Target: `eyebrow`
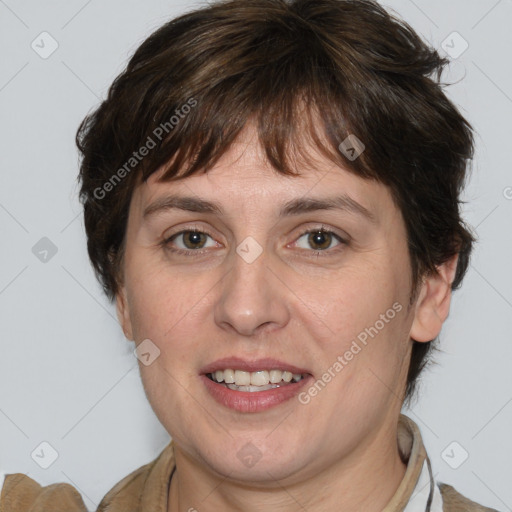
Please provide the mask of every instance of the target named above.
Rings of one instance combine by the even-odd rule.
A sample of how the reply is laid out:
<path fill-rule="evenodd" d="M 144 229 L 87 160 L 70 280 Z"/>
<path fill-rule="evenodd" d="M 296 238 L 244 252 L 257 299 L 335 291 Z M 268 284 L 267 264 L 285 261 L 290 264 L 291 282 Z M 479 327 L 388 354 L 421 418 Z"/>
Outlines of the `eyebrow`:
<path fill-rule="evenodd" d="M 377 219 L 374 213 L 361 204 L 356 201 L 347 194 L 342 194 L 338 196 L 323 198 L 299 198 L 288 201 L 281 208 L 279 212 L 279 217 L 292 216 L 322 210 L 331 210 L 335 209 L 349 212 L 362 217 L 373 223 L 377 223 Z M 197 213 L 201 213 L 223 215 L 223 208 L 217 203 L 191 196 L 184 196 L 173 194 L 157 199 L 145 208 L 143 217 L 146 218 L 165 211 L 173 209 L 178 209 Z"/>

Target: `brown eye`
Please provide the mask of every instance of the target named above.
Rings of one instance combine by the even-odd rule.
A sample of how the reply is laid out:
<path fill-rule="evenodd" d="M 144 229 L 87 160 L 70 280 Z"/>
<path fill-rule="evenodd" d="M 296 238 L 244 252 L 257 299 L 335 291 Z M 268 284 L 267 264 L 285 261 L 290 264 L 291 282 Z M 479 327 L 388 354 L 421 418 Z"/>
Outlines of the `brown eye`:
<path fill-rule="evenodd" d="M 211 247 L 215 246 L 215 243 L 207 233 L 195 230 L 185 230 L 171 236 L 165 241 L 165 245 L 172 250 L 170 246 L 174 245 L 179 250 L 188 250 L 193 251 L 207 247 Z M 208 241 L 209 238 L 211 242 Z"/>
<path fill-rule="evenodd" d="M 188 231 L 183 234 L 183 242 L 187 249 L 194 249 L 201 248 L 204 246 L 206 239 L 206 234 L 201 232 L 193 231 Z"/>
<path fill-rule="evenodd" d="M 308 243 L 314 248 L 323 250 L 329 248 L 332 241 L 332 234 L 324 231 L 313 232 L 309 233 L 308 239 Z"/>
<path fill-rule="evenodd" d="M 305 232 L 301 235 L 296 243 L 297 246 L 302 249 L 312 249 L 318 252 L 327 252 L 327 249 L 331 249 L 344 242 L 339 236 L 332 232 L 322 229 L 318 229 L 314 230 L 310 230 Z"/>

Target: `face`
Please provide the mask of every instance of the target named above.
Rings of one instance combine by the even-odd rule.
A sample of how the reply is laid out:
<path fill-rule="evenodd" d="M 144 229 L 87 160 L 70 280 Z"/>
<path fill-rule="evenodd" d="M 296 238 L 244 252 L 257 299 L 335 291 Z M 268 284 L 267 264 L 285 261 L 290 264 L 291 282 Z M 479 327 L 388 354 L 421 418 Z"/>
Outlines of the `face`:
<path fill-rule="evenodd" d="M 441 325 L 428 300 L 446 298 L 447 292 L 432 281 L 423 286 L 417 303 L 409 308 L 411 282 L 404 221 L 384 184 L 361 179 L 317 155 L 315 168 L 302 168 L 300 176 L 285 176 L 275 172 L 265 160 L 251 128 L 247 130 L 210 172 L 171 182 L 158 182 L 161 173 L 154 174 L 134 191 L 130 207 L 123 267 L 123 283 L 117 298 L 118 312 L 126 336 L 138 344 L 145 340 L 151 354 L 158 348 L 160 355 L 150 364 L 139 364 L 147 396 L 157 416 L 184 454 L 215 473 L 253 482 L 305 479 L 339 460 L 350 460 L 377 442 L 398 418 L 413 336 L 418 341 L 433 339 Z M 331 202 L 331 207 L 319 208 L 312 200 Z M 202 201 L 217 205 L 207 209 Z"/>

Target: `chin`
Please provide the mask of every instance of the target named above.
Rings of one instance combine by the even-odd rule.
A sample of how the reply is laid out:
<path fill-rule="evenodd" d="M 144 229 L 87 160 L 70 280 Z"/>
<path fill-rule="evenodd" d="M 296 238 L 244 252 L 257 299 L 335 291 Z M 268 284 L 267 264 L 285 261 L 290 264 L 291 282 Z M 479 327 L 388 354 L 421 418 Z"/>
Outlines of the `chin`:
<path fill-rule="evenodd" d="M 226 439 L 225 443 L 219 442 L 214 442 L 215 447 L 212 451 L 211 442 L 205 446 L 206 450 L 196 449 L 199 460 L 206 464 L 216 473 L 231 480 L 254 484 L 261 483 L 263 487 L 277 480 L 288 479 L 292 477 L 308 463 L 304 459 L 305 454 L 301 450 L 302 442 L 291 442 L 281 438 L 269 440 L 267 432 L 251 436 L 247 435 Z M 301 458 L 297 457 L 298 453 L 301 453 Z"/>
<path fill-rule="evenodd" d="M 227 457 L 221 455 L 218 457 L 213 456 L 208 462 L 213 470 L 229 480 L 238 481 L 255 485 L 259 484 L 263 487 L 267 487 L 273 483 L 277 485 L 276 481 L 288 480 L 294 476 L 300 469 L 298 461 L 293 456 L 278 460 L 274 454 L 270 453 L 265 453 L 255 462 L 240 462 L 237 458 L 235 463 L 232 462 L 232 457 L 238 457 L 235 452 Z"/>

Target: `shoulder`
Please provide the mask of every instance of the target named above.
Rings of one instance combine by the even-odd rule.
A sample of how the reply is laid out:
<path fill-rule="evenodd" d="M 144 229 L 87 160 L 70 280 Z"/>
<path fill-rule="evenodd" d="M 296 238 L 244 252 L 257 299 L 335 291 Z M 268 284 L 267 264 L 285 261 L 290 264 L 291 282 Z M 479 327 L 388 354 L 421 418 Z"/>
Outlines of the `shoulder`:
<path fill-rule="evenodd" d="M 443 483 L 438 483 L 438 486 L 441 492 L 443 501 L 443 512 L 499 512 L 494 509 L 488 508 L 472 501 L 462 495 L 451 486 Z"/>
<path fill-rule="evenodd" d="M 67 483 L 56 483 L 43 487 L 34 480 L 24 474 L 18 473 L 5 475 L 4 483 L 1 490 L 0 499 L 0 512 L 43 512 L 49 510 L 53 512 L 87 512 L 87 509 L 83 501 L 81 496 L 75 488 Z"/>
<path fill-rule="evenodd" d="M 98 507 L 97 512 L 106 512 L 110 510 L 114 507 L 120 510 L 131 510 L 131 507 L 138 505 L 149 475 L 157 460 L 153 461 L 140 467 L 129 474 L 112 487 L 102 499 Z"/>
<path fill-rule="evenodd" d="M 132 511 L 155 510 L 160 510 L 161 503 L 166 502 L 168 486 L 174 467 L 174 454 L 172 440 L 154 460 L 134 470 L 112 487 L 105 495 L 97 508 L 96 512 Z"/>

